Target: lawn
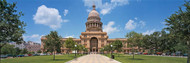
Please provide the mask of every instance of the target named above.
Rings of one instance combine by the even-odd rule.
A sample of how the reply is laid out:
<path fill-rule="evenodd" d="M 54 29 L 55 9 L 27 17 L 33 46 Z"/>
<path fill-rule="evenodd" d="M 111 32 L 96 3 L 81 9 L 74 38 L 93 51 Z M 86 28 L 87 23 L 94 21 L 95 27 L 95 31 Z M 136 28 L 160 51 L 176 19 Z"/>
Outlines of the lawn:
<path fill-rule="evenodd" d="M 46 56 L 38 56 L 24 57 L 16 58 L 6 59 L 2 59 L 2 61 L 0 63 L 63 63 L 68 61 L 74 59 L 74 54 L 69 54 L 71 55 L 56 55 L 55 60 L 54 62 L 53 60 L 53 56 L 52 55 Z M 79 58 L 79 55 L 78 56 Z"/>
<path fill-rule="evenodd" d="M 119 58 L 117 54 L 113 54 L 115 55 L 115 60 L 119 61 L 123 63 L 186 63 L 187 59 L 188 58 L 182 58 L 172 57 L 168 57 L 154 56 L 140 55 L 135 55 L 135 59 L 133 61 L 132 57 L 134 56 L 130 55 L 127 55 L 121 54 L 120 53 Z M 109 55 L 104 55 L 110 57 L 110 53 Z"/>

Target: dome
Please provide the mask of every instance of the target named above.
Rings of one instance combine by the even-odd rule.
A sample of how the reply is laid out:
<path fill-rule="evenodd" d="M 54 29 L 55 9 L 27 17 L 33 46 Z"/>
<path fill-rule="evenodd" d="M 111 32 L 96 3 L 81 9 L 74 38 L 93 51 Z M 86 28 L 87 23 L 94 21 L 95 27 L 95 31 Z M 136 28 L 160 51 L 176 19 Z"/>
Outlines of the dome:
<path fill-rule="evenodd" d="M 93 17 L 91 16 L 95 17 L 99 17 L 99 13 L 95 10 L 93 10 L 89 13 L 88 17 Z"/>
<path fill-rule="evenodd" d="M 88 17 L 99 17 L 99 13 L 96 11 L 95 6 L 94 4 L 93 6 L 93 10 L 89 13 Z"/>

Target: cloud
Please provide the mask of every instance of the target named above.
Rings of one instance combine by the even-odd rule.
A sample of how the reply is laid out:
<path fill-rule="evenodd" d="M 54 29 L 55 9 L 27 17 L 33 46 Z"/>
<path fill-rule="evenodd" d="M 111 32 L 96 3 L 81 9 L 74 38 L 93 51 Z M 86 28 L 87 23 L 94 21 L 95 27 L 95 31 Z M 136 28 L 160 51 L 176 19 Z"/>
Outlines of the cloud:
<path fill-rule="evenodd" d="M 74 35 L 68 35 L 70 36 L 66 35 L 65 38 L 74 38 Z"/>
<path fill-rule="evenodd" d="M 103 31 L 108 33 L 109 34 L 120 30 L 117 29 L 117 27 L 113 27 L 114 23 L 115 25 L 114 21 L 110 21 L 107 25 L 103 25 Z"/>
<path fill-rule="evenodd" d="M 65 9 L 64 12 L 64 16 L 66 16 L 68 14 L 69 10 Z"/>
<path fill-rule="evenodd" d="M 32 41 L 37 43 L 41 43 L 41 37 L 44 35 L 34 34 L 30 36 L 23 36 L 24 40 L 27 41 Z"/>
<path fill-rule="evenodd" d="M 139 18 L 136 17 L 133 19 L 137 20 Z"/>
<path fill-rule="evenodd" d="M 148 31 L 141 33 L 144 35 L 149 35 L 155 32 L 157 30 L 154 29 L 152 30 L 146 30 Z"/>
<path fill-rule="evenodd" d="M 135 20 L 129 20 L 125 25 L 125 29 L 127 30 L 131 30 L 136 28 L 137 23 L 135 22 L 133 21 Z"/>
<path fill-rule="evenodd" d="M 140 21 L 139 23 L 141 27 L 143 27 L 147 24 L 143 21 Z"/>
<path fill-rule="evenodd" d="M 112 10 L 117 7 L 119 6 L 123 6 L 124 5 L 129 4 L 128 0 L 112 0 L 109 2 L 102 3 L 102 0 L 83 0 L 84 4 L 84 6 L 86 6 L 90 8 L 91 8 L 94 3 L 96 6 L 96 8 L 100 9 L 100 13 L 104 15 L 105 15 L 111 12 L 111 10 Z"/>
<path fill-rule="evenodd" d="M 128 30 L 132 30 L 138 27 L 142 28 L 147 24 L 145 22 L 141 20 L 136 17 L 135 16 L 134 20 L 130 19 L 125 25 L 125 29 Z M 135 21 L 136 21 L 136 22 L 135 23 Z"/>
<path fill-rule="evenodd" d="M 70 21 L 66 19 L 62 21 L 65 22 L 65 23 Z"/>
<path fill-rule="evenodd" d="M 57 9 L 53 8 L 49 8 L 44 5 L 40 5 L 42 6 L 39 6 L 36 13 L 33 18 L 33 20 L 34 20 L 36 24 L 42 24 L 48 26 L 53 29 L 56 29 L 61 27 L 61 24 L 63 21 L 61 17 L 61 15 L 59 15 L 59 11 Z"/>

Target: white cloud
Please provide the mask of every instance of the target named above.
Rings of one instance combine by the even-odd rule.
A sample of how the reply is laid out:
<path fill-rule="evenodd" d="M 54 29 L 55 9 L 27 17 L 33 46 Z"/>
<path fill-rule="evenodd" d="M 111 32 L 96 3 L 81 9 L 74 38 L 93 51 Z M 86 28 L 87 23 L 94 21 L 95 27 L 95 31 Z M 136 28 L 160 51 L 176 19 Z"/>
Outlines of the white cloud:
<path fill-rule="evenodd" d="M 146 30 L 148 31 L 141 33 L 144 35 L 149 35 L 155 32 L 157 30 L 154 29 L 152 30 Z"/>
<path fill-rule="evenodd" d="M 66 35 L 65 38 L 74 38 L 74 35 L 68 35 L 70 36 Z"/>
<path fill-rule="evenodd" d="M 109 2 L 102 3 L 102 0 L 82 0 L 84 1 L 84 5 L 90 8 L 91 8 L 93 4 L 95 4 L 97 9 L 98 7 L 100 9 L 100 13 L 104 15 L 110 13 L 112 9 L 113 10 L 115 7 L 122 6 L 128 4 L 129 4 L 128 0 L 112 0 Z"/>
<path fill-rule="evenodd" d="M 139 18 L 136 17 L 133 19 L 137 20 Z"/>
<path fill-rule="evenodd" d="M 34 34 L 30 36 L 23 36 L 24 40 L 27 41 L 32 41 L 37 43 L 41 43 L 41 37 L 44 35 Z"/>
<path fill-rule="evenodd" d="M 85 10 L 87 11 L 88 14 L 91 10 L 92 9 L 90 9 Z"/>
<path fill-rule="evenodd" d="M 133 21 L 135 20 L 129 20 L 125 25 L 125 29 L 127 30 L 131 30 L 136 28 L 137 23 L 135 22 Z"/>
<path fill-rule="evenodd" d="M 140 27 L 143 27 L 147 24 L 143 21 L 141 21 L 138 23 L 142 26 Z"/>
<path fill-rule="evenodd" d="M 70 21 L 66 19 L 62 21 L 65 22 L 65 23 Z"/>
<path fill-rule="evenodd" d="M 64 16 L 66 16 L 68 14 L 69 10 L 65 9 L 64 12 Z"/>
<path fill-rule="evenodd" d="M 103 31 L 108 33 L 109 34 L 120 30 L 117 29 L 117 27 L 113 27 L 114 24 L 116 24 L 112 21 L 111 20 L 108 24 L 103 26 Z"/>
<path fill-rule="evenodd" d="M 61 19 L 61 15 L 59 15 L 59 11 L 57 9 L 53 8 L 48 8 L 44 5 L 40 5 L 42 6 L 38 7 L 37 12 L 34 16 L 33 18 L 36 24 L 41 24 L 46 25 L 53 29 L 56 29 L 61 27 L 61 24 L 63 20 Z"/>

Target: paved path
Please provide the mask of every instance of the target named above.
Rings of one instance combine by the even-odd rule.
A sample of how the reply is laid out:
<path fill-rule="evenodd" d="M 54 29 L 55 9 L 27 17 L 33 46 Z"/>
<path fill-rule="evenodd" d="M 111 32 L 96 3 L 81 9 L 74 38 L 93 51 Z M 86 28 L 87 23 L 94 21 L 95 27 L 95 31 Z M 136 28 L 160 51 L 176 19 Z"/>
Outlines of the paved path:
<path fill-rule="evenodd" d="M 66 62 L 67 63 L 121 63 L 113 59 L 111 59 L 105 56 L 98 54 L 90 54 L 88 55 L 87 55 L 80 57 L 76 59 L 74 59 L 70 61 Z"/>

